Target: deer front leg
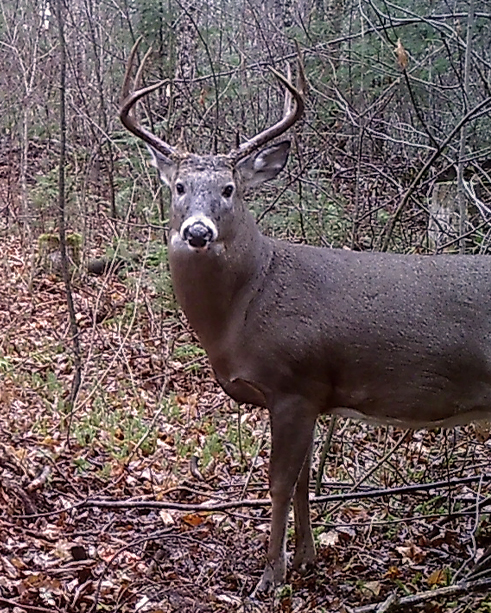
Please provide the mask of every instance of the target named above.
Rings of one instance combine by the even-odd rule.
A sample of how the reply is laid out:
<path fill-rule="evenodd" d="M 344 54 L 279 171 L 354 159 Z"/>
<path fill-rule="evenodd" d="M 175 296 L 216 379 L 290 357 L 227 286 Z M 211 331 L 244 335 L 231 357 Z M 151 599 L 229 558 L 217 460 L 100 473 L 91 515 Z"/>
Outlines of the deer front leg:
<path fill-rule="evenodd" d="M 296 486 L 294 499 L 295 536 L 296 540 L 295 551 L 293 562 L 293 568 L 298 569 L 307 564 L 313 563 L 315 559 L 315 547 L 312 534 L 311 523 L 309 499 L 309 489 L 312 449 L 312 444 L 308 451 Z"/>
<path fill-rule="evenodd" d="M 270 491 L 272 502 L 272 511 L 271 530 L 267 558 L 267 565 L 256 591 L 266 591 L 284 582 L 286 575 L 285 547 L 286 541 L 286 529 L 290 504 L 301 473 L 301 491 L 297 502 L 299 517 L 296 524 L 301 536 L 306 530 L 310 536 L 300 537 L 300 547 L 310 553 L 313 546 L 310 530 L 310 520 L 305 520 L 305 512 L 308 516 L 308 494 L 305 490 L 305 482 L 309 475 L 310 458 L 316 415 L 310 406 L 306 406 L 305 400 L 295 397 L 277 403 L 270 411 L 272 447 L 269 471 Z M 309 466 L 303 471 L 304 463 Z"/>

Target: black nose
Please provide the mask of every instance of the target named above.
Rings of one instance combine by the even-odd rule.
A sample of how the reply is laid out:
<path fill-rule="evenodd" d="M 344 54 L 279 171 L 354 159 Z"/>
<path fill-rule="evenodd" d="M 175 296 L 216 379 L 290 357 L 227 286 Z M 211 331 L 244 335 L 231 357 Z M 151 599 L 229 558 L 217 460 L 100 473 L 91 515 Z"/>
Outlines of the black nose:
<path fill-rule="evenodd" d="M 204 224 L 200 222 L 197 222 L 192 225 L 185 228 L 184 233 L 184 238 L 190 246 L 197 248 L 203 248 L 209 243 L 212 238 L 212 231 Z"/>

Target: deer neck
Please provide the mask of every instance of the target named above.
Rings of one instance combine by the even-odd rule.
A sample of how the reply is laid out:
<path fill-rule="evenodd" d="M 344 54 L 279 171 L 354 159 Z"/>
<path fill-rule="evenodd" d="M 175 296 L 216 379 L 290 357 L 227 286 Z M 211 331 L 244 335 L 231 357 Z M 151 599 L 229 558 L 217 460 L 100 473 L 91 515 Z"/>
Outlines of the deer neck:
<path fill-rule="evenodd" d="M 261 234 L 252 215 L 247 211 L 239 229 L 230 240 L 216 244 L 205 252 L 196 252 L 186 248 L 174 248 L 172 238 L 174 231 L 171 231 L 169 255 L 171 273 L 175 294 L 191 326 L 197 334 L 205 350 L 209 353 L 222 342 L 227 332 L 230 321 L 236 316 L 236 307 L 253 296 L 256 287 L 260 284 L 271 258 L 272 250 L 271 241 Z"/>

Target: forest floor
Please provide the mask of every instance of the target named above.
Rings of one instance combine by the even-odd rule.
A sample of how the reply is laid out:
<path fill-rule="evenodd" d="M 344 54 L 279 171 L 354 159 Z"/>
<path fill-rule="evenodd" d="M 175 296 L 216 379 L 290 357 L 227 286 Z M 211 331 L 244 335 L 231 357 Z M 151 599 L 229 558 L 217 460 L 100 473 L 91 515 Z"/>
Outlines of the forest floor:
<path fill-rule="evenodd" d="M 0 271 L 0 611 L 55 612 L 122 611 L 156 612 L 269 611 L 358 611 L 491 612 L 489 575 L 468 575 L 476 559 L 491 543 L 491 527 L 488 516 L 476 507 L 491 492 L 487 473 L 491 446 L 488 429 L 475 427 L 413 433 L 338 420 L 320 484 L 320 495 L 339 495 L 340 499 L 312 503 L 312 517 L 318 553 L 316 566 L 301 574 L 290 570 L 285 587 L 256 600 L 250 596 L 264 566 L 270 514 L 267 478 L 269 447 L 267 412 L 234 405 L 216 385 L 206 357 L 167 294 L 168 286 L 158 289 L 155 272 L 142 266 L 125 276 L 73 277 L 73 293 L 81 346 L 82 382 L 74 408 L 68 402 L 74 371 L 74 353 L 70 338 L 65 287 L 58 277 L 33 270 L 33 259 L 17 237 L 1 238 Z M 317 474 L 327 423 L 317 432 L 314 469 Z M 414 484 L 421 488 L 368 497 L 370 491 L 406 487 Z M 389 608 L 387 598 L 400 599 L 396 608 Z"/>

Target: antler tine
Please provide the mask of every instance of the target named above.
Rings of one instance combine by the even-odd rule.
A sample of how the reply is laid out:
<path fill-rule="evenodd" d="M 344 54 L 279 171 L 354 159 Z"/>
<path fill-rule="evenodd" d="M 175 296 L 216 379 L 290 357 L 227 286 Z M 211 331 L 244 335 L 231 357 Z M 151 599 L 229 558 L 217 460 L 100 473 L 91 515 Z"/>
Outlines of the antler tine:
<path fill-rule="evenodd" d="M 142 79 L 143 70 L 149 56 L 151 55 L 152 51 L 152 47 L 150 46 L 144 56 L 137 70 L 137 72 L 134 81 L 134 86 L 137 90 L 140 86 Z"/>
<path fill-rule="evenodd" d="M 237 162 L 268 142 L 276 138 L 285 132 L 297 122 L 303 114 L 304 110 L 304 99 L 306 87 L 306 82 L 302 59 L 299 48 L 297 43 L 298 63 L 298 88 L 294 87 L 289 78 L 284 78 L 286 77 L 270 66 L 270 70 L 286 89 L 285 104 L 285 109 L 283 117 L 280 121 L 266 129 L 230 152 L 227 156 L 235 162 Z M 295 101 L 293 111 L 291 108 L 290 97 Z"/>
<path fill-rule="evenodd" d="M 143 37 L 139 37 L 132 47 L 129 57 L 126 64 L 124 80 L 123 81 L 121 96 L 121 103 L 129 96 L 130 92 L 130 88 L 131 74 L 134 62 L 135 55 Z"/>
<path fill-rule="evenodd" d="M 132 111 L 139 100 L 145 96 L 161 87 L 168 82 L 167 80 L 161 81 L 147 87 L 132 92 L 130 87 L 132 70 L 137 50 L 142 38 L 141 36 L 135 43 L 131 51 L 127 64 L 122 87 L 121 105 L 119 115 L 121 121 L 128 130 L 158 151 L 164 155 L 173 157 L 178 156 L 177 150 L 139 124 Z M 145 55 L 138 69 L 134 82 L 135 86 L 138 87 L 140 82 L 144 66 L 151 52 L 151 47 Z"/>

